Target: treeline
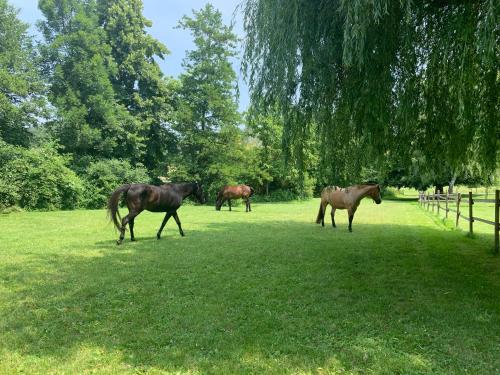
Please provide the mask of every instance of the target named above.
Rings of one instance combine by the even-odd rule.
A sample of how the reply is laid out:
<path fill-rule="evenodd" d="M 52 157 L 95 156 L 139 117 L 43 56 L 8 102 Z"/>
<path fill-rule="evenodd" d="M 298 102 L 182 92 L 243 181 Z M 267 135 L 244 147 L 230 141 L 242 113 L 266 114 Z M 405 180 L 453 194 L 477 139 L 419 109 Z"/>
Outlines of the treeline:
<path fill-rule="evenodd" d="M 44 18 L 36 24 L 44 40 L 36 44 L 7 0 L 0 1 L 0 208 L 18 206 L 33 209 L 103 208 L 110 192 L 120 184 L 138 182 L 201 181 L 210 201 L 222 185 L 244 183 L 254 186 L 259 199 L 284 200 L 311 196 L 327 184 L 344 185 L 372 181 L 391 186 L 441 189 L 459 183 L 472 186 L 498 184 L 499 107 L 498 86 L 498 3 L 488 0 L 473 2 L 391 2 L 376 0 L 369 8 L 360 0 L 349 1 L 329 0 L 323 3 L 291 0 L 287 7 L 277 0 L 247 0 L 243 3 L 246 37 L 242 64 L 251 90 L 251 106 L 245 115 L 237 111 L 237 76 L 230 63 L 242 43 L 211 4 L 180 19 L 178 26 L 191 34 L 195 47 L 185 55 L 182 74 L 175 78 L 165 76 L 156 61 L 168 58 L 168 48 L 146 32 L 152 23 L 143 16 L 143 0 L 38 0 Z"/>
<path fill-rule="evenodd" d="M 191 33 L 195 47 L 187 53 L 183 62 L 184 72 L 177 78 L 165 77 L 156 61 L 169 55 L 167 47 L 146 32 L 151 22 L 144 17 L 142 0 L 39 0 L 39 7 L 45 17 L 36 24 L 44 39 L 37 45 L 28 33 L 28 25 L 20 21 L 16 10 L 5 0 L 0 0 L 0 140 L 0 207 L 18 206 L 30 209 L 69 209 L 78 207 L 103 208 L 111 191 L 121 184 L 138 182 L 157 183 L 168 181 L 202 181 L 210 199 L 223 184 L 248 183 L 268 199 L 289 199 L 312 194 L 312 183 L 304 184 L 304 174 L 296 168 L 285 168 L 281 151 L 282 123 L 279 117 L 252 117 L 239 114 L 237 106 L 237 77 L 229 61 L 235 57 L 239 41 L 229 26 L 224 25 L 220 12 L 209 5 L 180 20 L 177 26 Z"/>

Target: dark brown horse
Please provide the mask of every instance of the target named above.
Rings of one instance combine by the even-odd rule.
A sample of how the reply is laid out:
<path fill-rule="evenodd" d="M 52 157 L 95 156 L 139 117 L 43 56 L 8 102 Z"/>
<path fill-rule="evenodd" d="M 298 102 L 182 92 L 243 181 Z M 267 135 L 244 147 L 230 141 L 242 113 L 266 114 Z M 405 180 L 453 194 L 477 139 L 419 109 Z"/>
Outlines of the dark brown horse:
<path fill-rule="evenodd" d="M 251 187 L 246 185 L 238 185 L 234 186 L 230 185 L 226 185 L 219 191 L 216 202 L 215 208 L 219 211 L 225 201 L 228 201 L 229 211 L 231 211 L 231 199 L 236 199 L 243 198 L 246 203 L 246 212 L 252 211 L 251 210 L 250 198 L 253 194 L 255 190 Z"/>
<path fill-rule="evenodd" d="M 157 239 L 160 239 L 161 233 L 169 218 L 173 216 L 178 226 L 181 236 L 185 236 L 176 210 L 181 206 L 183 199 L 193 194 L 200 203 L 204 203 L 204 198 L 201 186 L 196 183 L 170 183 L 158 186 L 145 184 L 127 184 L 120 187 L 113 192 L 108 202 L 108 212 L 117 229 L 121 232 L 117 244 L 121 244 L 124 238 L 126 225 L 129 224 L 130 229 L 131 241 L 135 241 L 134 234 L 134 223 L 135 217 L 145 210 L 153 212 L 167 212 L 157 234 Z M 128 208 L 129 212 L 119 223 L 120 217 L 118 210 L 118 205 L 122 192 L 124 195 L 124 199 Z"/>
<path fill-rule="evenodd" d="M 332 226 L 336 228 L 334 217 L 336 209 L 347 209 L 349 221 L 349 231 L 352 232 L 352 223 L 354 215 L 361 200 L 365 197 L 371 197 L 377 204 L 381 203 L 380 185 L 376 184 L 365 184 L 363 185 L 356 185 L 345 188 L 340 188 L 336 186 L 329 186 L 323 189 L 321 196 L 321 201 L 316 223 L 321 223 L 324 227 L 324 219 L 326 207 L 329 203 L 332 207 L 331 216 L 332 222 Z"/>

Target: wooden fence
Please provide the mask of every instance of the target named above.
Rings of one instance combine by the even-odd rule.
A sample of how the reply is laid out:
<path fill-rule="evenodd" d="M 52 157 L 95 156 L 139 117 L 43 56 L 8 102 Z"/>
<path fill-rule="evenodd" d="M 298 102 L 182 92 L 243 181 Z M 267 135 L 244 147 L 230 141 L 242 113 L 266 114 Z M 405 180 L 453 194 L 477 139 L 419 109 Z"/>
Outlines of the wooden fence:
<path fill-rule="evenodd" d="M 428 210 L 432 209 L 434 213 L 436 209 L 438 216 L 443 211 L 446 218 L 449 218 L 449 212 L 453 212 L 455 215 L 455 224 L 458 228 L 459 220 L 463 219 L 469 222 L 469 233 L 473 235 L 473 223 L 476 221 L 484 223 L 493 226 L 494 234 L 494 251 L 497 255 L 499 252 L 499 234 L 500 226 L 499 219 L 500 197 L 500 190 L 495 190 L 495 199 L 481 199 L 473 198 L 472 191 L 469 191 L 468 196 L 460 193 L 452 194 L 446 193 L 428 194 L 430 193 L 420 192 L 418 200 L 420 205 Z M 473 216 L 473 207 L 475 202 L 488 203 L 495 203 L 495 221 L 492 221 Z M 462 203 L 466 203 L 468 207 L 468 217 L 461 213 Z"/>

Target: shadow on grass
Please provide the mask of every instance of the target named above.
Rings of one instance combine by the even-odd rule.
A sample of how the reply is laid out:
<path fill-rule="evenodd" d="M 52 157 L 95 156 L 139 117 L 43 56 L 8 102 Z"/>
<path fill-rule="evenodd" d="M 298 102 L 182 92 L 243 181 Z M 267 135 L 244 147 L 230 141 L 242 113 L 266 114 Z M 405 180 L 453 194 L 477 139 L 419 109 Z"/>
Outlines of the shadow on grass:
<path fill-rule="evenodd" d="M 2 285 L 12 291 L 2 315 L 1 331 L 5 332 L 0 349 L 32 356 L 69 360 L 82 348 L 95 348 L 119 356 L 118 362 L 137 369 L 213 373 L 256 373 L 313 372 L 320 368 L 336 371 L 394 373 L 462 372 L 493 373 L 500 364 L 497 354 L 500 316 L 499 267 L 495 259 L 480 253 L 475 243 L 456 232 L 416 226 L 380 225 L 354 225 L 354 234 L 341 227 L 336 229 L 303 223 L 270 221 L 266 223 L 213 223 L 203 230 L 190 230 L 183 239 L 174 231 L 160 241 L 149 237 L 118 247 L 112 241 L 83 244 L 69 255 L 39 257 L 18 267 L 0 265 Z M 99 249 L 99 256 L 84 256 L 89 248 Z"/>

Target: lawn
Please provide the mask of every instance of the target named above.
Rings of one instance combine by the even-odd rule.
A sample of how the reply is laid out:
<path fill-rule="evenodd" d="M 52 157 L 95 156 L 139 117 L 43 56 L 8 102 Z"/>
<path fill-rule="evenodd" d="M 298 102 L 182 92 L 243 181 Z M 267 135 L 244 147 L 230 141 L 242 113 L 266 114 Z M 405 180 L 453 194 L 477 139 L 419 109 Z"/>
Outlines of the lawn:
<path fill-rule="evenodd" d="M 471 238 L 409 201 L 384 201 L 380 206 L 364 200 L 355 216 L 352 234 L 347 231 L 347 213 L 337 212 L 337 230 L 330 226 L 329 209 L 324 229 L 314 223 L 320 201 L 314 200 L 308 202 L 253 205 L 253 213 L 244 213 L 244 205 L 217 213 L 213 207 L 185 206 L 178 211 L 186 236 L 181 237 L 173 220 L 168 223 L 160 241 L 155 236 L 163 215 L 143 212 L 136 220 L 135 230 L 138 242 L 115 246 L 117 236 L 103 211 L 29 212 L 0 215 L 0 373 L 64 374 L 161 374 L 166 373 L 207 374 L 272 373 L 325 374 L 494 374 L 500 372 L 500 258 L 491 254 L 493 236 L 488 231 Z"/>

